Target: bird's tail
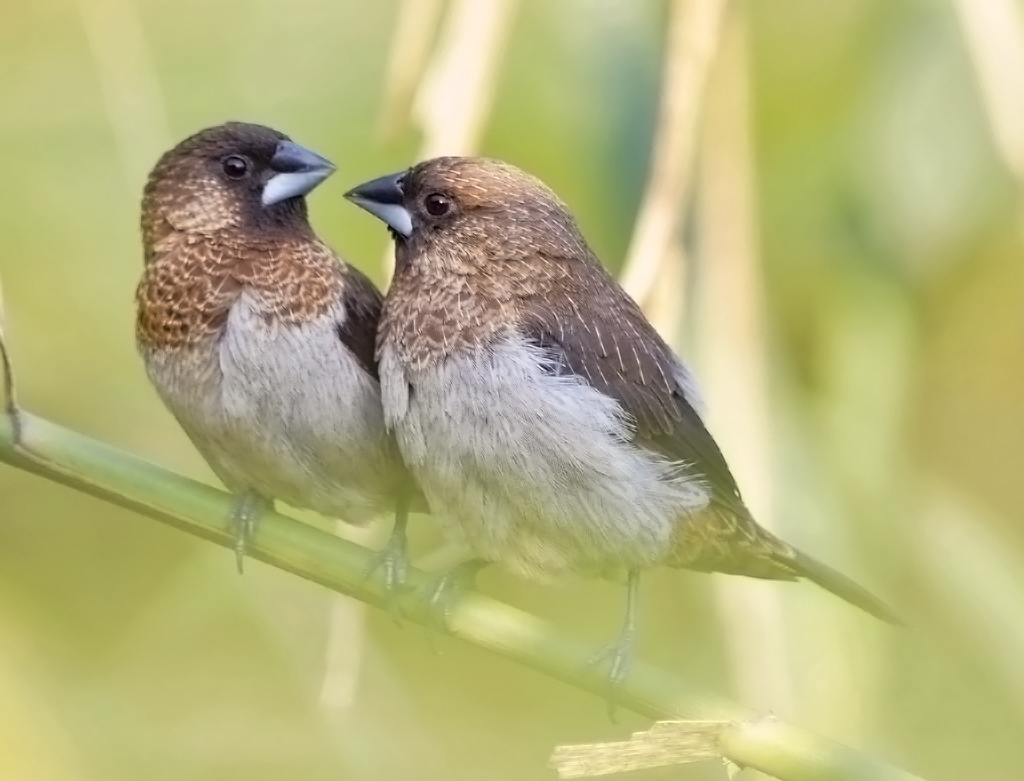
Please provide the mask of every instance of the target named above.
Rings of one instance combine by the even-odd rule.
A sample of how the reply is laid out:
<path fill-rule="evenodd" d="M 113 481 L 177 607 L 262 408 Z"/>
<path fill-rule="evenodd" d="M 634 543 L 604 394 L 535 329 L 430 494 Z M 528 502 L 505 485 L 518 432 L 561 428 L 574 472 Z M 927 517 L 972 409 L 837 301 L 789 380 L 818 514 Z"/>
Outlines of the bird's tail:
<path fill-rule="evenodd" d="M 795 549 L 791 549 L 783 564 L 792 568 L 797 575 L 808 579 L 847 602 L 888 623 L 905 627 L 905 622 L 885 603 L 848 577 L 829 566 Z"/>
<path fill-rule="evenodd" d="M 847 602 L 890 624 L 905 625 L 895 612 L 879 599 L 842 573 L 796 549 L 756 523 L 746 508 L 713 508 L 708 512 L 694 517 L 678 527 L 674 555 L 665 564 L 705 572 L 717 572 L 771 580 L 792 580 L 806 578 Z"/>

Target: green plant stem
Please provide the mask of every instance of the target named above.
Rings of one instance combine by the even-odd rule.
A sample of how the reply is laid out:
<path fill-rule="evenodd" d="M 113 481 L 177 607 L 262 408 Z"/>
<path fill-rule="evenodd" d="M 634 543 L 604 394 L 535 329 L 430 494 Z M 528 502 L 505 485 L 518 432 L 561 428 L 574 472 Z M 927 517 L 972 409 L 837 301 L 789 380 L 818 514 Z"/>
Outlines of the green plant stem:
<path fill-rule="evenodd" d="M 0 461 L 150 517 L 228 548 L 234 543 L 227 523 L 232 500 L 228 494 L 171 472 L 35 416 L 18 413 L 20 441 L 16 442 L 14 419 L 0 414 Z M 682 718 L 730 721 L 718 736 L 720 754 L 741 766 L 749 766 L 786 780 L 822 779 L 912 781 L 916 778 L 857 751 L 836 744 L 807 731 L 775 721 L 756 720 L 753 712 L 707 693 L 681 679 L 638 661 L 634 663 L 617 699 L 621 706 L 653 719 Z M 533 616 L 476 593 L 468 593 L 453 606 L 446 623 L 454 636 L 601 697 L 607 694 L 606 670 L 588 663 L 596 649 L 566 637 L 553 626 Z M 250 548 L 251 557 L 375 606 L 384 606 L 380 579 L 363 577 L 374 560 L 373 552 L 276 512 L 265 514 Z M 426 601 L 414 595 L 404 601 L 403 612 L 415 623 L 436 627 L 443 618 Z M 434 584 L 430 575 L 412 568 L 408 578 L 417 593 Z"/>

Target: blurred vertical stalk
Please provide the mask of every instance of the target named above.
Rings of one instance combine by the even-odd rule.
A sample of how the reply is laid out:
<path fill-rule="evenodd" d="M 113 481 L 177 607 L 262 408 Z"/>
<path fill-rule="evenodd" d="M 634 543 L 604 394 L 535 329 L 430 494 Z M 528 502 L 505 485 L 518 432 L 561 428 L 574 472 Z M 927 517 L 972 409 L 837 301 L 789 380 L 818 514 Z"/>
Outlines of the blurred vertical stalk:
<path fill-rule="evenodd" d="M 430 53 L 444 5 L 443 0 L 402 0 L 399 11 L 390 51 L 384 90 L 384 100 L 379 123 L 379 130 L 385 140 L 391 140 L 400 133 L 407 122 L 416 91 Z"/>
<path fill-rule="evenodd" d="M 621 280 L 624 287 L 645 309 L 655 326 L 677 347 L 682 319 L 685 255 L 681 236 L 687 198 L 694 174 L 697 139 L 702 136 L 699 189 L 703 259 L 698 313 L 702 369 L 699 373 L 709 393 L 711 412 L 708 423 L 727 453 L 754 514 L 770 528 L 771 497 L 767 447 L 768 436 L 762 286 L 757 259 L 752 155 L 749 123 L 746 40 L 741 7 L 730 9 L 724 0 L 678 0 L 672 4 L 658 125 L 648 183 Z M 790 709 L 792 693 L 778 600 L 769 586 L 737 579 L 722 579 L 718 592 L 738 687 L 747 702 L 781 711 Z"/>
<path fill-rule="evenodd" d="M 94 63 L 106 111 L 124 173 L 131 187 L 137 188 L 155 161 L 155 156 L 170 145 L 170 133 L 161 88 L 137 6 L 132 0 L 77 0 L 77 5 Z"/>
<path fill-rule="evenodd" d="M 452 0 L 442 22 L 443 27 L 428 62 L 427 53 L 434 38 L 439 9 L 438 0 L 406 0 L 402 5 L 393 40 L 382 125 L 386 136 L 395 135 L 410 117 L 423 134 L 417 160 L 443 155 L 468 155 L 475 152 L 491 109 L 499 67 L 514 15 L 516 0 Z M 393 253 L 389 243 L 382 262 L 387 278 L 393 271 Z M 401 53 L 400 48 L 413 53 Z"/>
<path fill-rule="evenodd" d="M 325 667 L 319 695 L 320 706 L 326 713 L 343 714 L 354 705 L 365 646 L 365 629 L 366 607 L 363 603 L 343 597 L 336 597 L 332 602 L 329 616 L 325 655 Z M 335 533 L 342 531 L 343 521 L 337 521 Z"/>
<path fill-rule="evenodd" d="M 385 137 L 395 135 L 407 120 L 409 112 L 423 135 L 418 160 L 443 155 L 469 155 L 476 150 L 491 109 L 497 75 L 512 22 L 516 0 L 451 0 L 434 50 L 430 53 L 442 8 L 441 0 L 406 0 L 401 5 L 392 44 L 381 125 Z M 362 657 L 364 606 L 349 600 L 338 600 L 333 608 L 329 628 L 325 674 L 320 696 L 321 706 L 330 711 L 344 711 L 353 701 Z M 379 543 L 380 525 L 364 531 L 354 530 L 339 521 L 335 531 L 341 536 L 367 546 Z M 389 242 L 382 263 L 389 278 L 393 268 L 393 251 Z"/>
<path fill-rule="evenodd" d="M 762 290 L 757 254 L 745 32 L 741 6 L 730 9 L 724 0 L 678 0 L 672 4 L 658 124 L 648 183 L 621 280 L 627 291 L 640 302 L 658 330 L 678 349 L 684 297 L 686 256 L 681 237 L 687 197 L 694 174 L 697 139 L 701 136 L 699 194 L 701 207 L 702 261 L 698 319 L 701 378 L 708 392 L 711 411 L 708 423 L 728 455 L 754 515 L 770 529 L 771 484 L 768 467 L 766 377 Z M 793 697 L 778 601 L 770 586 L 740 579 L 722 579 L 717 591 L 728 637 L 737 685 L 745 701 L 780 711 L 788 710 Z"/>
<path fill-rule="evenodd" d="M 641 305 L 646 304 L 668 258 L 683 258 L 680 236 L 684 215 L 684 200 L 689 193 L 701 109 L 711 62 L 717 50 L 722 20 L 727 4 L 726 0 L 673 0 L 670 4 L 670 16 L 663 70 L 658 122 L 649 167 L 648 180 L 620 279 L 625 290 Z M 670 309 L 680 309 L 678 299 Z M 661 312 L 665 311 L 665 303 L 656 307 Z"/>
<path fill-rule="evenodd" d="M 973 62 L 983 101 L 998 150 L 1006 164 L 1021 184 L 1024 184 L 1024 14 L 1018 0 L 955 0 L 955 6 L 963 29 L 968 51 Z"/>
<path fill-rule="evenodd" d="M 699 374 L 709 401 L 707 421 L 727 457 L 750 509 L 760 524 L 773 529 L 767 386 L 768 382 L 763 285 L 758 249 L 754 162 L 751 127 L 746 27 L 742 6 L 735 6 L 726 16 L 719 53 L 710 75 L 699 162 L 698 190 L 700 243 L 695 342 Z M 793 695 L 777 585 L 739 578 L 716 578 L 717 599 L 726 632 L 737 687 L 743 701 L 776 712 L 790 712 Z"/>
<path fill-rule="evenodd" d="M 419 155 L 420 159 L 444 155 L 469 155 L 477 149 L 482 132 L 490 112 L 500 63 L 511 26 L 516 0 L 453 0 L 445 21 L 438 46 L 421 80 L 413 105 L 414 117 L 424 136 Z"/>
<path fill-rule="evenodd" d="M 1024 552 L 1017 543 L 999 529 L 999 525 L 964 497 L 937 481 L 924 489 L 925 505 L 914 537 L 920 542 L 917 553 L 918 566 L 945 607 L 938 615 L 955 617 L 965 637 L 977 655 L 989 661 L 1016 700 L 1019 709 L 1024 712 L 1024 622 L 1021 618 L 1021 607 L 1024 603 Z"/>

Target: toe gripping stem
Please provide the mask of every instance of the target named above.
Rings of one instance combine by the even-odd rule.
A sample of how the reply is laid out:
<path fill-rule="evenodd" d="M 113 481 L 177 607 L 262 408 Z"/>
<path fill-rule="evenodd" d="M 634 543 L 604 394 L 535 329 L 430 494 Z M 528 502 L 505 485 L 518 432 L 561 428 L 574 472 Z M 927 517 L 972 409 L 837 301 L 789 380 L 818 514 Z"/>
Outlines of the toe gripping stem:
<path fill-rule="evenodd" d="M 364 580 L 369 578 L 378 570 L 382 570 L 384 583 L 384 601 L 389 613 L 400 623 L 401 617 L 399 601 L 406 586 L 409 564 L 407 549 L 407 529 L 409 509 L 409 497 L 403 494 L 396 502 L 394 527 L 389 539 L 364 573 Z"/>
<path fill-rule="evenodd" d="M 610 662 L 607 679 L 608 689 L 608 716 L 614 723 L 618 693 L 628 674 L 631 665 L 636 635 L 636 609 L 639 590 L 640 573 L 638 569 L 631 569 L 628 574 L 626 611 L 622 629 L 614 641 L 591 659 L 590 664 L 594 665 L 606 661 Z"/>
<path fill-rule="evenodd" d="M 244 560 L 250 544 L 254 538 L 260 517 L 268 510 L 272 508 L 273 503 L 255 491 L 249 489 L 238 497 L 231 511 L 230 522 L 234 537 L 234 550 L 236 558 L 236 563 L 239 574 L 243 573 Z"/>

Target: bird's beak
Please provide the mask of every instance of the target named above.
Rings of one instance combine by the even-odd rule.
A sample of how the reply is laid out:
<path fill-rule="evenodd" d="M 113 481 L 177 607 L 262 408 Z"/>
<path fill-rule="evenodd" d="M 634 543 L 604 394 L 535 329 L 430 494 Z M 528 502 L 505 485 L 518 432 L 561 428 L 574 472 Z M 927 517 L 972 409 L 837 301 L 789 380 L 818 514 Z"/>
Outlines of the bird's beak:
<path fill-rule="evenodd" d="M 346 193 L 345 197 L 381 220 L 400 235 L 410 237 L 413 231 L 412 219 L 409 211 L 404 205 L 404 191 L 402 187 L 402 181 L 407 172 L 402 172 L 376 179 L 360 185 Z"/>
<path fill-rule="evenodd" d="M 264 186 L 261 199 L 263 206 L 270 206 L 295 197 L 306 195 L 335 171 L 335 167 L 329 160 L 310 150 L 293 142 L 285 140 L 279 143 L 270 163 L 271 169 L 274 173 Z"/>

